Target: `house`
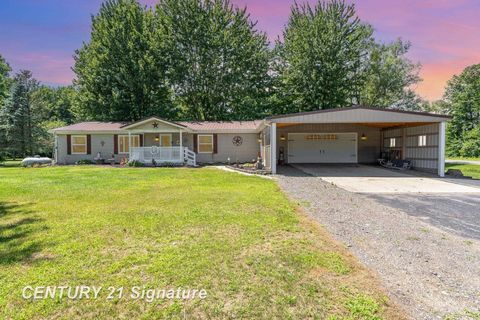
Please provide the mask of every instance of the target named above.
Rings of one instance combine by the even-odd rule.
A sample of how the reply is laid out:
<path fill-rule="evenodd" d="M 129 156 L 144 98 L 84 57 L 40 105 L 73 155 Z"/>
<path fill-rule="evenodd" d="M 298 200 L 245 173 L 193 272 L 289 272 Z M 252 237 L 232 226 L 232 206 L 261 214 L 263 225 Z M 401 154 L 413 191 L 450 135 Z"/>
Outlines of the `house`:
<path fill-rule="evenodd" d="M 444 176 L 445 142 L 445 124 L 450 118 L 444 115 L 358 106 L 331 109 L 273 116 L 262 120 L 250 121 L 207 122 L 175 122 L 153 117 L 132 123 L 112 122 L 85 122 L 51 130 L 55 137 L 55 162 L 61 164 L 72 164 L 79 160 L 88 159 L 93 160 L 98 154 L 105 159 L 113 156 L 117 163 L 123 158 L 151 163 L 153 158 L 156 162 L 175 162 L 191 164 L 204 163 L 250 162 L 260 156 L 266 168 L 276 174 L 277 164 L 300 163 L 375 163 L 382 153 L 398 158 L 411 160 L 414 168 L 418 170 L 437 172 L 439 176 Z"/>

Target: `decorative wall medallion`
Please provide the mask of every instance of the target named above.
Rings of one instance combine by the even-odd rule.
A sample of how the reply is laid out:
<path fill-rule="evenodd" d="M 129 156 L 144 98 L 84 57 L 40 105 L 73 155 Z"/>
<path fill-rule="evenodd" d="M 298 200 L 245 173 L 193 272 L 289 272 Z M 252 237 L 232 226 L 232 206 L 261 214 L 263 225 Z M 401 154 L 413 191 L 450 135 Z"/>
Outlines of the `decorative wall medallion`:
<path fill-rule="evenodd" d="M 156 121 L 152 123 L 153 128 L 158 128 L 158 124 Z"/>
<path fill-rule="evenodd" d="M 240 136 L 234 136 L 232 140 L 233 145 L 238 146 L 242 145 L 243 141 L 243 138 Z"/>
<path fill-rule="evenodd" d="M 101 143 L 102 148 L 105 144 L 105 141 L 102 140 Z"/>

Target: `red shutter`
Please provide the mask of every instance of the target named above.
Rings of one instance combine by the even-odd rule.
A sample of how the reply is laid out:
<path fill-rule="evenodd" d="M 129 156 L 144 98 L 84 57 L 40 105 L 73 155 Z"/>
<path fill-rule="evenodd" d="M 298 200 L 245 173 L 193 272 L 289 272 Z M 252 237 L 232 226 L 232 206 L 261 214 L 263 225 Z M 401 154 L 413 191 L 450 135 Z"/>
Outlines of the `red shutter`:
<path fill-rule="evenodd" d="M 139 141 L 140 147 L 143 147 L 143 138 L 144 138 L 143 134 L 140 134 L 139 137 Z"/>
<path fill-rule="evenodd" d="M 218 153 L 218 145 L 217 140 L 218 142 L 217 135 L 218 134 L 213 134 L 213 153 L 216 154 Z"/>
<path fill-rule="evenodd" d="M 70 155 L 71 155 L 71 135 L 67 135 L 67 154 Z"/>
<path fill-rule="evenodd" d="M 193 151 L 196 153 L 198 153 L 198 136 L 197 134 L 193 134 Z"/>
<path fill-rule="evenodd" d="M 118 154 L 118 135 L 114 135 L 113 137 L 114 141 L 114 154 Z"/>
<path fill-rule="evenodd" d="M 87 142 L 86 140 L 87 144 L 87 154 L 91 154 L 91 135 L 87 135 L 86 138 Z"/>

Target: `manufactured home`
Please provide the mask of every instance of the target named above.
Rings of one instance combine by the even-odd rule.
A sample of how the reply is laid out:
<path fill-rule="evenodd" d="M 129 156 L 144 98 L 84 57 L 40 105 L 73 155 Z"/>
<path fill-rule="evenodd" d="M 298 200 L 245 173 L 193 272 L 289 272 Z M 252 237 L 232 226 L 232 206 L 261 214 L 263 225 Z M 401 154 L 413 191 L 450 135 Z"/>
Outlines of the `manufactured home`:
<path fill-rule="evenodd" d="M 84 122 L 50 130 L 55 136 L 55 162 L 59 164 L 72 164 L 80 160 L 109 159 L 119 163 L 122 159 L 135 160 L 146 163 L 156 162 L 183 163 L 194 166 L 198 164 L 217 163 L 239 163 L 255 161 L 260 158 L 266 168 L 275 174 L 278 165 L 299 163 L 372 164 L 385 155 L 399 159 L 409 159 L 416 170 L 435 172 L 440 176 L 444 176 L 445 144 L 445 125 L 450 118 L 445 115 L 357 106 L 352 107 L 279 115 L 253 121 L 226 121 L 222 122 L 202 121 L 168 121 L 155 116 L 135 122 Z"/>

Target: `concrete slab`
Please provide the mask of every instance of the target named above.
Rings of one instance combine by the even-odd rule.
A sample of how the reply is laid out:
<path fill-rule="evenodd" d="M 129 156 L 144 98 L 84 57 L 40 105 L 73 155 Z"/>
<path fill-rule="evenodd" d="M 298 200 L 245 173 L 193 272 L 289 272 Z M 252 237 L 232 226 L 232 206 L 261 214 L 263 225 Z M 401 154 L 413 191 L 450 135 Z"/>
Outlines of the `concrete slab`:
<path fill-rule="evenodd" d="M 419 173 L 408 174 L 404 172 L 385 169 L 380 167 L 361 165 L 330 165 L 308 164 L 292 165 L 305 173 L 319 177 L 326 181 L 351 192 L 360 193 L 388 194 L 403 193 L 425 193 L 434 194 L 445 193 L 480 194 L 480 185 L 467 185 L 459 183 L 455 183 L 452 179 L 447 180 L 426 175 L 423 176 Z"/>

